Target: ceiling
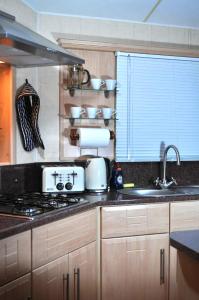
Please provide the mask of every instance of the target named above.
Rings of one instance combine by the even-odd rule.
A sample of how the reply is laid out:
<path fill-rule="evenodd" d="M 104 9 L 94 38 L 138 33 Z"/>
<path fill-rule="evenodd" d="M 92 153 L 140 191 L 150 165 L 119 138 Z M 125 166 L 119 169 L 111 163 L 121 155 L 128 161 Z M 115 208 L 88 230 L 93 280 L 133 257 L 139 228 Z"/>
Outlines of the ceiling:
<path fill-rule="evenodd" d="M 96 18 L 130 21 L 133 22 L 141 22 L 165 25 L 199 28 L 199 0 L 100 0 L 71 0 L 73 1 L 65 0 L 21 0 L 26 4 L 39 13 L 56 14 Z"/>

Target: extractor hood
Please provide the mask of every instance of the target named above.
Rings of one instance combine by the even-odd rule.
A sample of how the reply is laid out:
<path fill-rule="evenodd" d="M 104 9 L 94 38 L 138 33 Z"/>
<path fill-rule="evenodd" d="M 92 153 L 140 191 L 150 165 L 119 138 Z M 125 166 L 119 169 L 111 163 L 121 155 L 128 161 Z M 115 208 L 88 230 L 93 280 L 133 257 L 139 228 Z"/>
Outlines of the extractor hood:
<path fill-rule="evenodd" d="M 21 24 L 15 21 L 15 17 L 4 12 L 0 11 L 0 60 L 16 67 L 26 67 L 43 66 L 64 65 L 83 64 L 84 60 L 69 52 L 65 50 L 59 46 L 33 31 L 29 29 Z"/>

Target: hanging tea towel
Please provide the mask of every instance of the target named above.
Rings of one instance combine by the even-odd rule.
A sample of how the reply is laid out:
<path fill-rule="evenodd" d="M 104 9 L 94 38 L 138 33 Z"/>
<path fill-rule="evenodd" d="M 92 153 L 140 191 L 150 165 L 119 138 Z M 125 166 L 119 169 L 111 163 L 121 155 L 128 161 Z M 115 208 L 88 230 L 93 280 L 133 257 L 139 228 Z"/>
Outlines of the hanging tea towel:
<path fill-rule="evenodd" d="M 31 151 L 36 147 L 40 147 L 45 150 L 44 145 L 40 135 L 38 124 L 38 119 L 40 104 L 40 100 L 38 95 L 34 88 L 29 84 L 27 78 L 26 81 L 18 91 L 16 95 L 16 111 L 17 121 L 24 149 L 27 151 Z"/>

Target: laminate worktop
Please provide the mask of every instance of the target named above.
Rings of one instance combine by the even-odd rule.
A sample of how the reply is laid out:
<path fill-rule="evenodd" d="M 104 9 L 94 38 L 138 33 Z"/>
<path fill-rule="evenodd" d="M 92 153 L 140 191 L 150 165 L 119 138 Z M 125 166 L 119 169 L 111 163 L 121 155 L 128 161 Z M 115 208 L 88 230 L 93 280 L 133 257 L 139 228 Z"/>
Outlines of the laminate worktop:
<path fill-rule="evenodd" d="M 195 200 L 199 200 L 199 195 L 195 196 L 187 196 L 151 197 L 143 197 L 124 195 L 115 191 L 110 192 L 101 194 L 96 194 L 94 193 L 90 194 L 84 193 L 82 196 L 89 202 L 76 207 L 63 208 L 54 210 L 48 213 L 45 213 L 37 216 L 32 220 L 23 219 L 10 216 L 0 215 L 0 239 L 37 227 L 67 217 L 93 208 L 98 206 L 117 205 L 128 205 L 145 204 L 154 203 L 169 202 L 180 201 Z"/>
<path fill-rule="evenodd" d="M 199 230 L 189 230 L 185 231 L 180 231 L 172 232 L 170 235 L 170 245 L 177 249 L 184 252 L 195 259 L 199 260 Z"/>

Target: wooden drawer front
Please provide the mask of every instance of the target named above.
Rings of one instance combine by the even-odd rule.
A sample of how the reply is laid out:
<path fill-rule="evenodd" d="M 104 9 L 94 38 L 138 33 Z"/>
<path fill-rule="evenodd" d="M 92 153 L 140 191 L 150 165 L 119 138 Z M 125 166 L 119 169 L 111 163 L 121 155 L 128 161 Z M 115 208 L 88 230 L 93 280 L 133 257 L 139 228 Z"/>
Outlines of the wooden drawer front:
<path fill-rule="evenodd" d="M 170 230 L 173 231 L 183 230 L 190 229 L 199 229 L 199 201 L 191 201 L 190 200 L 186 201 L 173 203 L 171 203 L 171 213 Z"/>
<path fill-rule="evenodd" d="M 31 299 L 31 276 L 32 275 L 28 274 L 15 280 L 1 287 L 0 288 L 0 300 L 26 300 Z"/>
<path fill-rule="evenodd" d="M 32 262 L 34 269 L 45 264 L 76 249 L 81 247 L 95 240 L 96 240 L 96 210 L 91 210 L 59 221 L 53 222 L 49 224 L 33 229 Z"/>
<path fill-rule="evenodd" d="M 102 208 L 102 238 L 116 237 L 125 236 L 137 235 L 157 233 L 165 233 L 169 231 L 169 203 L 164 203 L 162 204 L 136 205 L 128 206 L 110 207 Z"/>
<path fill-rule="evenodd" d="M 0 286 L 19 277 L 29 272 L 31 268 L 31 235 L 30 231 L 27 231 L 22 233 L 0 240 Z"/>

